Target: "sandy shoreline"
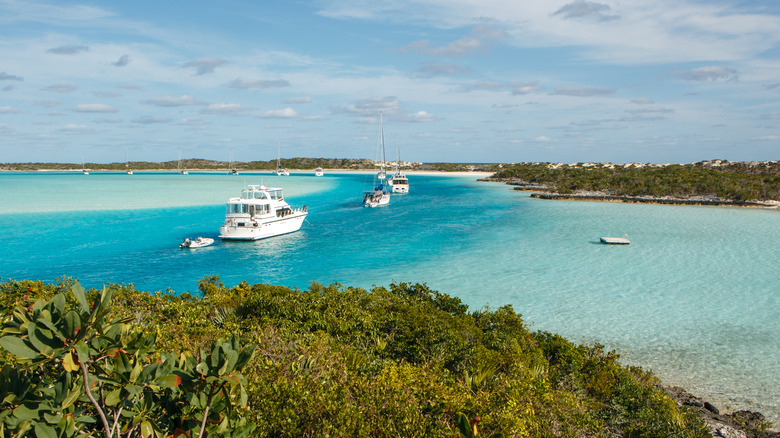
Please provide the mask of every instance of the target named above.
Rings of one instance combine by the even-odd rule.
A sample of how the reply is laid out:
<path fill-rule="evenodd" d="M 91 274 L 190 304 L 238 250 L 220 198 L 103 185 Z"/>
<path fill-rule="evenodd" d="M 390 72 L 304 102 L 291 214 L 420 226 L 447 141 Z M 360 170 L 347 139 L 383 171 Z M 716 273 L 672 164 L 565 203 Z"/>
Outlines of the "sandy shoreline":
<path fill-rule="evenodd" d="M 492 176 L 494 172 L 476 171 L 445 171 L 423 170 L 404 170 L 405 175 L 436 176 L 472 176 L 479 179 L 483 179 Z M 325 174 L 329 173 L 362 174 L 372 174 L 378 172 L 378 170 L 355 169 L 331 169 L 323 168 Z M 39 169 L 37 170 L 24 171 L 8 170 L 0 170 L 0 172 L 15 173 L 46 172 L 81 173 L 83 169 Z M 177 173 L 177 171 L 172 169 L 133 169 L 133 174 L 154 173 Z M 259 170 L 245 170 L 239 169 L 239 174 L 243 173 L 250 174 L 275 174 L 274 170 L 261 169 Z M 297 174 L 314 174 L 314 169 L 287 169 L 293 177 Z M 91 173 L 125 173 L 125 170 L 105 170 L 85 169 Z M 219 173 L 225 170 L 205 169 L 187 169 L 188 172 Z M 393 171 L 389 171 L 387 175 L 392 175 Z"/>

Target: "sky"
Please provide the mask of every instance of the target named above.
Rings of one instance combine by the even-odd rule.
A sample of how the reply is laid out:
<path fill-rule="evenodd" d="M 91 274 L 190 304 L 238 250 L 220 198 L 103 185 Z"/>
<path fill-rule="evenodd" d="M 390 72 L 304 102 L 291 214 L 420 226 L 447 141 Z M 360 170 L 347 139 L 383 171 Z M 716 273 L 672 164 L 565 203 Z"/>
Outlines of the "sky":
<path fill-rule="evenodd" d="M 756 161 L 780 159 L 780 5 L 779 1 L 605 0 L 391 0 L 367 2 L 362 0 L 74 1 L 0 0 L 0 162 L 105 163 L 131 161 L 171 161 L 181 157 L 243 162 L 281 157 L 378 158 L 381 113 L 387 159 L 427 162 L 509 163 L 514 162 L 631 162 L 686 163 L 704 160 Z"/>

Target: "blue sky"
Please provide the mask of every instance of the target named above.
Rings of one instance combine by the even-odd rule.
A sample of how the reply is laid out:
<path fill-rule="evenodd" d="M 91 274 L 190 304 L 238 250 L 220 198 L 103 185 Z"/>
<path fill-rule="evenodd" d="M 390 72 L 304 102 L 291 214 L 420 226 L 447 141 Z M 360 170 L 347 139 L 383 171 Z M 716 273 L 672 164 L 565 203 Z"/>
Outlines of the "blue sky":
<path fill-rule="evenodd" d="M 486 162 L 552 161 L 689 162 L 711 159 L 739 161 L 780 159 L 780 3 L 773 1 L 607 0 L 441 0 L 368 2 L 355 0 L 274 1 L 70 1 L 0 0 L 0 162 L 82 162 L 165 161 L 182 157 L 246 161 L 276 159 L 278 144 L 284 157 L 375 158 L 381 110 L 388 156 L 394 156 L 396 138 L 403 159 L 411 161 Z"/>

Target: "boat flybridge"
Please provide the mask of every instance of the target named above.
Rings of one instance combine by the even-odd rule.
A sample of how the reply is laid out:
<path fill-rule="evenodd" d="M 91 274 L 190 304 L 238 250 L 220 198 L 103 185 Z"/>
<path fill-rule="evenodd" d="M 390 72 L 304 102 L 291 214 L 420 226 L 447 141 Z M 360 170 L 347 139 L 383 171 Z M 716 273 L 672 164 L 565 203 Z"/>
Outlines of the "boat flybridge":
<path fill-rule="evenodd" d="M 274 188 L 263 185 L 250 185 L 242 191 L 240 197 L 230 198 L 227 203 L 227 207 L 224 225 L 220 227 L 220 237 L 224 240 L 257 240 L 298 231 L 307 215 L 307 207 L 293 208 L 284 200 L 282 188 Z"/>

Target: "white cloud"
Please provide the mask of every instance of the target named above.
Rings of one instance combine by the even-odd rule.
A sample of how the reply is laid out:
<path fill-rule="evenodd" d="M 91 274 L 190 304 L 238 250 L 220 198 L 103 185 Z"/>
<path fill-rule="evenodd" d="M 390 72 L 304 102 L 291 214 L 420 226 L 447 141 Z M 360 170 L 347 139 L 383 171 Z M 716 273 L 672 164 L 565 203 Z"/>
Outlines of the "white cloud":
<path fill-rule="evenodd" d="M 736 70 L 722 66 L 707 66 L 685 71 L 676 71 L 672 73 L 672 76 L 678 77 L 690 81 L 702 81 L 723 79 L 727 81 L 737 80 L 738 76 Z"/>
<path fill-rule="evenodd" d="M 169 117 L 155 116 L 141 116 L 131 120 L 131 123 L 138 124 L 160 124 L 169 123 L 173 120 Z"/>
<path fill-rule="evenodd" d="M 68 84 L 60 84 L 58 85 L 54 85 L 42 88 L 43 91 L 47 91 L 59 93 L 69 93 L 76 90 L 77 88 L 76 86 Z"/>
<path fill-rule="evenodd" d="M 283 102 L 287 104 L 303 104 L 312 103 L 313 99 L 307 96 L 305 97 L 289 98 L 284 100 Z"/>
<path fill-rule="evenodd" d="M 7 72 L 0 72 L 0 80 L 8 80 L 19 81 L 23 81 L 23 78 L 15 75 L 11 75 L 6 73 Z"/>
<path fill-rule="evenodd" d="M 122 67 L 126 66 L 130 63 L 130 59 L 129 55 L 123 55 L 115 62 L 111 64 L 115 66 L 116 67 Z"/>
<path fill-rule="evenodd" d="M 298 117 L 298 113 L 293 109 L 288 107 L 283 109 L 277 110 L 273 110 L 265 112 L 260 118 L 294 118 Z"/>
<path fill-rule="evenodd" d="M 77 104 L 72 110 L 76 112 L 102 113 L 111 113 L 119 111 L 115 108 L 105 104 Z"/>
<path fill-rule="evenodd" d="M 0 106 L 0 114 L 15 114 L 21 112 L 17 109 L 9 106 Z"/>
<path fill-rule="evenodd" d="M 472 70 L 467 67 L 460 66 L 455 64 L 442 64 L 435 62 L 430 62 L 422 65 L 417 71 L 419 76 L 428 78 L 436 76 L 448 76 L 468 73 Z"/>
<path fill-rule="evenodd" d="M 276 88 L 287 87 L 291 84 L 286 80 L 281 79 L 271 80 L 250 80 L 234 79 L 227 87 L 238 89 L 261 89 Z"/>
<path fill-rule="evenodd" d="M 79 124 L 67 124 L 66 126 L 61 129 L 61 131 L 77 133 L 89 132 L 92 131 L 90 128 L 85 125 Z"/>
<path fill-rule="evenodd" d="M 217 104 L 212 104 L 208 105 L 208 107 L 201 110 L 201 113 L 206 114 L 233 115 L 239 115 L 249 110 L 250 109 L 239 104 L 231 103 L 219 103 Z"/>
<path fill-rule="evenodd" d="M 591 18 L 600 21 L 609 21 L 619 19 L 619 16 L 611 14 L 612 9 L 609 5 L 601 3 L 597 3 L 580 0 L 564 5 L 551 15 L 559 15 L 566 19 Z"/>
<path fill-rule="evenodd" d="M 530 81 L 532 82 L 512 83 L 511 85 L 512 89 L 511 93 L 514 95 L 523 95 L 535 93 L 539 90 L 539 81 Z"/>
<path fill-rule="evenodd" d="M 205 105 L 206 103 L 200 100 L 190 96 L 184 95 L 180 97 L 157 97 L 146 99 L 141 101 L 142 104 L 145 104 L 163 107 L 173 107 L 184 106 L 201 105 Z"/>
<path fill-rule="evenodd" d="M 587 97 L 600 96 L 612 94 L 617 90 L 610 88 L 578 87 L 556 87 L 552 93 L 549 94 L 554 95 L 558 95 L 580 97 Z"/>
<path fill-rule="evenodd" d="M 629 101 L 632 103 L 640 105 L 654 104 L 655 103 L 652 99 L 646 98 L 636 98 Z"/>
<path fill-rule="evenodd" d="M 89 47 L 81 45 L 75 46 L 62 46 L 54 48 L 47 50 L 47 54 L 48 53 L 67 55 L 73 55 L 84 52 L 89 51 Z"/>
<path fill-rule="evenodd" d="M 204 57 L 186 63 L 181 67 L 186 68 L 193 68 L 196 72 L 196 76 L 213 73 L 216 68 L 225 64 L 225 61 L 216 58 Z"/>

